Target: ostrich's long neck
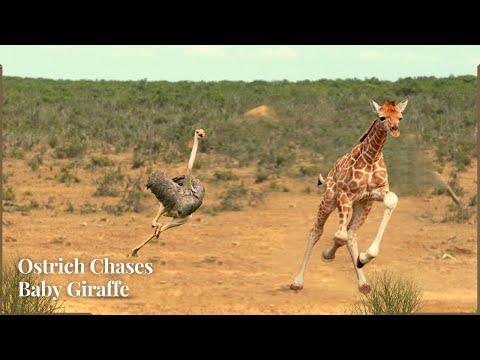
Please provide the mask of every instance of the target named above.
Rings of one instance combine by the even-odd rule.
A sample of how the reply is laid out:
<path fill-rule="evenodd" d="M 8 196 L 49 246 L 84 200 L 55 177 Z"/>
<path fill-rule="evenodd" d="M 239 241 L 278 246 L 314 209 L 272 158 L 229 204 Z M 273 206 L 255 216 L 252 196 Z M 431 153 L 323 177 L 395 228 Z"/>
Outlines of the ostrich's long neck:
<path fill-rule="evenodd" d="M 186 189 L 191 190 L 192 184 L 191 177 L 193 166 L 195 160 L 198 147 L 198 139 L 195 135 L 194 140 L 194 142 L 191 154 L 189 160 L 187 169 L 186 180 Z"/>

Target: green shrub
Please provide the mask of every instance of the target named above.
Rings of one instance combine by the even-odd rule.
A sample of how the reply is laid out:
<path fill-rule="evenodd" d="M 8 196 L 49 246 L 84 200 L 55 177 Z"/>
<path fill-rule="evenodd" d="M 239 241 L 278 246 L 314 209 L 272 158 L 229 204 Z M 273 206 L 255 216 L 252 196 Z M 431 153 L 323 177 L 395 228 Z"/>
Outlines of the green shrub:
<path fill-rule="evenodd" d="M 268 174 L 263 171 L 258 167 L 257 166 L 257 170 L 255 179 L 255 183 L 261 183 L 267 180 L 268 178 Z"/>
<path fill-rule="evenodd" d="M 39 153 L 31 158 L 31 159 L 27 161 L 27 165 L 30 166 L 33 171 L 35 171 L 39 169 L 39 167 L 43 162 L 43 156 L 45 156 L 41 153 Z"/>
<path fill-rule="evenodd" d="M 224 211 L 224 210 L 229 211 L 240 211 L 244 207 L 244 203 L 248 194 L 248 190 L 244 187 L 243 183 L 240 185 L 235 185 L 231 187 L 220 195 L 221 200 L 219 210 Z"/>
<path fill-rule="evenodd" d="M 315 166 L 301 166 L 299 170 L 301 176 L 318 176 L 320 170 Z"/>
<path fill-rule="evenodd" d="M 67 167 L 63 167 L 60 172 L 59 174 L 55 175 L 55 179 L 61 183 L 64 183 L 69 185 L 73 183 L 79 183 L 80 179 L 75 175 L 71 173 L 69 169 Z"/>
<path fill-rule="evenodd" d="M 235 175 L 232 171 L 228 170 L 224 171 L 219 170 L 214 172 L 214 179 L 220 181 L 226 181 L 237 180 L 239 179 L 237 175 Z"/>
<path fill-rule="evenodd" d="M 66 139 L 67 142 L 57 146 L 54 153 L 55 157 L 59 159 L 70 158 L 81 157 L 86 154 L 87 148 L 86 140 L 82 140 L 77 137 L 71 137 L 70 139 Z"/>
<path fill-rule="evenodd" d="M 22 159 L 24 159 L 25 155 L 25 151 L 21 148 L 16 146 L 7 150 L 4 154 L 5 158 Z"/>
<path fill-rule="evenodd" d="M 53 297 L 32 297 L 34 296 L 19 297 L 19 282 L 27 282 L 31 285 L 40 285 L 43 278 L 42 276 L 35 273 L 23 274 L 18 270 L 17 265 L 20 259 L 15 260 L 3 266 L 2 283 L 0 288 L 2 303 L 1 313 L 6 314 L 47 314 L 60 313 L 64 312 L 63 303 L 59 303 L 59 299 L 53 301 Z"/>
<path fill-rule="evenodd" d="M 111 171 L 107 173 L 102 177 L 96 181 L 98 186 L 93 196 L 107 196 L 114 197 L 119 195 L 122 189 L 123 185 L 124 176 L 121 172 L 117 171 Z"/>
<path fill-rule="evenodd" d="M 372 288 L 370 293 L 366 295 L 358 295 L 357 299 L 349 310 L 350 314 L 361 315 L 396 315 L 417 313 L 423 308 L 426 303 L 422 298 L 422 290 L 411 278 L 398 275 L 387 270 L 381 273 L 375 273 L 370 284 Z"/>
<path fill-rule="evenodd" d="M 3 200 L 6 201 L 15 201 L 16 199 L 15 191 L 13 189 L 10 185 L 7 185 L 4 190 L 3 195 Z"/>
<path fill-rule="evenodd" d="M 81 205 L 80 209 L 80 213 L 84 214 L 95 213 L 101 210 L 94 205 L 88 202 Z"/>
<path fill-rule="evenodd" d="M 90 159 L 90 163 L 88 166 L 88 168 L 107 167 L 116 165 L 115 164 L 115 162 L 111 159 L 105 156 L 92 156 Z"/>

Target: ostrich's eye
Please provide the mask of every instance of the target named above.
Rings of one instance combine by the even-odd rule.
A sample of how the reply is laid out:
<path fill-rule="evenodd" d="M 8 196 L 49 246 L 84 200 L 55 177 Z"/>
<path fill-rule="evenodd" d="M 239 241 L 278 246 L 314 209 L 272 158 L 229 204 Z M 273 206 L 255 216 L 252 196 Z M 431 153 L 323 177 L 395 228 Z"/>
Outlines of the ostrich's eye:
<path fill-rule="evenodd" d="M 380 116 L 380 119 L 382 122 L 385 121 L 386 117 L 384 116 Z"/>

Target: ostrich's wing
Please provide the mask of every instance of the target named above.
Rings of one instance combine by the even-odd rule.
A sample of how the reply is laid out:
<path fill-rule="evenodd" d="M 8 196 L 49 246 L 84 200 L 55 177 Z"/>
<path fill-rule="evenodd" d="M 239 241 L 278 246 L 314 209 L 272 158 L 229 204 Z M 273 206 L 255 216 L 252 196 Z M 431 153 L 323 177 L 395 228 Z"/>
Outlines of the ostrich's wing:
<path fill-rule="evenodd" d="M 147 188 L 151 190 L 156 197 L 168 210 L 175 208 L 181 195 L 181 186 L 177 183 L 170 179 L 164 171 L 160 170 L 156 170 L 155 172 L 151 173 L 146 184 Z"/>
<path fill-rule="evenodd" d="M 203 200 L 205 194 L 205 190 L 201 182 L 197 179 L 193 177 L 192 176 L 192 181 L 193 193 L 194 197 L 198 200 L 194 201 L 196 202 L 198 206 L 199 208 Z"/>
<path fill-rule="evenodd" d="M 185 179 L 185 175 L 180 175 L 182 176 L 178 176 L 172 179 L 172 181 L 176 183 L 180 186 L 183 186 L 184 184 Z"/>

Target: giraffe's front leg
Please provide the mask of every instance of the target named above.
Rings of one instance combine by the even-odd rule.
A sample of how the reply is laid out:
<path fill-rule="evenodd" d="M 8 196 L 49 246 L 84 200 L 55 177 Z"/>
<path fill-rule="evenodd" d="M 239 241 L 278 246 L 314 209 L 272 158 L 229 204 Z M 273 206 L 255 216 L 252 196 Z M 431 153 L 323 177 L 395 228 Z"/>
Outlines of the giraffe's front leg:
<path fill-rule="evenodd" d="M 344 193 L 338 200 L 339 221 L 339 225 L 338 229 L 334 235 L 334 243 L 331 249 L 325 249 L 322 253 L 323 260 L 327 262 L 331 261 L 335 258 L 335 254 L 338 248 L 346 244 L 348 239 L 347 227 L 352 208 L 352 203 L 348 197 Z"/>
<path fill-rule="evenodd" d="M 383 196 L 383 200 L 385 207 L 383 217 L 381 221 L 379 229 L 372 243 L 369 247 L 366 252 L 362 252 L 359 256 L 357 262 L 357 267 L 360 268 L 369 262 L 378 255 L 379 249 L 383 234 L 389 221 L 390 217 L 398 202 L 398 198 L 396 194 L 392 192 L 388 192 Z"/>

